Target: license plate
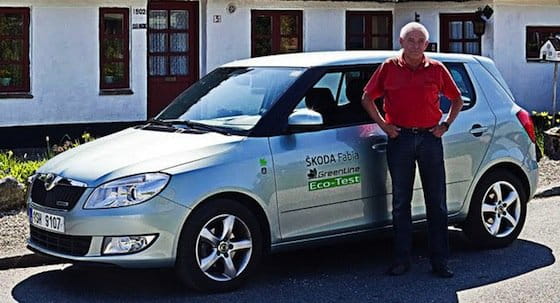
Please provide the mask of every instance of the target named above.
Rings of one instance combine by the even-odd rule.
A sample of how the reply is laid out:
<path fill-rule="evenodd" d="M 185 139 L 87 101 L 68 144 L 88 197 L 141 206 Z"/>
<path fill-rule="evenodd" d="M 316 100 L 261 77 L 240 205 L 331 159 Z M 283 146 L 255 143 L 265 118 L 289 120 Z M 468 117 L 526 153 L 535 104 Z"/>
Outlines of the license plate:
<path fill-rule="evenodd" d="M 64 222 L 64 217 L 50 214 L 43 212 L 30 208 L 29 213 L 30 220 L 32 225 L 44 228 L 45 229 L 62 233 L 64 233 L 65 229 Z"/>

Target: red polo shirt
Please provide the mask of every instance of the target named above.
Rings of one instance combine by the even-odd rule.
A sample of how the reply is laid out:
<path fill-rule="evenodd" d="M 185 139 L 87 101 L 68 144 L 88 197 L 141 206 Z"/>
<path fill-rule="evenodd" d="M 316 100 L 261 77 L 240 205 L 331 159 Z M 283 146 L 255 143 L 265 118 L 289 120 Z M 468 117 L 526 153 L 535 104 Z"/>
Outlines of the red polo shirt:
<path fill-rule="evenodd" d="M 438 124 L 442 116 L 439 103 L 440 92 L 452 101 L 462 95 L 447 69 L 441 62 L 424 57 L 422 63 L 416 70 L 412 70 L 401 55 L 387 59 L 375 72 L 364 88 L 364 92 L 373 100 L 383 96 L 384 102 L 385 119 L 388 123 L 399 126 L 409 128 L 415 127 L 424 128 L 432 127 Z"/>

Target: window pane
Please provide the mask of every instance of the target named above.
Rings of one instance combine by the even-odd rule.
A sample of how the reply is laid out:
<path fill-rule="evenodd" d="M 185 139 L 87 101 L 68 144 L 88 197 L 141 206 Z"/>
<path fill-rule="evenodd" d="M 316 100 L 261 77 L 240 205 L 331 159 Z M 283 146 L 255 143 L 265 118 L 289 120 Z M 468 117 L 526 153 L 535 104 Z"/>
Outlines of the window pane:
<path fill-rule="evenodd" d="M 348 30 L 350 34 L 363 34 L 365 31 L 365 25 L 364 16 L 356 16 L 350 15 L 352 16 L 348 16 L 349 20 Z"/>
<path fill-rule="evenodd" d="M 1 41 L 0 42 L 0 59 L 3 61 L 20 61 L 22 58 L 22 51 L 23 41 L 21 40 L 3 40 Z"/>
<path fill-rule="evenodd" d="M 124 82 L 125 67 L 124 63 L 108 63 L 104 65 L 103 70 L 103 80 L 105 84 L 116 84 Z"/>
<path fill-rule="evenodd" d="M 478 38 L 474 32 L 474 23 L 471 21 L 467 21 L 464 23 L 466 28 L 465 38 L 468 39 L 476 39 Z"/>
<path fill-rule="evenodd" d="M 272 52 L 272 43 L 271 39 L 263 38 L 257 38 L 255 41 L 255 56 L 261 56 L 270 55 Z"/>
<path fill-rule="evenodd" d="M 149 13 L 149 25 L 150 29 L 166 29 L 168 28 L 167 24 L 167 20 L 168 12 L 165 10 L 150 10 Z"/>
<path fill-rule="evenodd" d="M 167 75 L 166 61 L 166 57 L 162 56 L 149 56 L 149 63 L 148 61 L 149 69 L 149 75 L 152 76 L 162 76 Z"/>
<path fill-rule="evenodd" d="M 170 14 L 170 27 L 173 29 L 187 29 L 188 27 L 188 11 L 180 10 L 172 10 Z"/>
<path fill-rule="evenodd" d="M 479 43 L 477 42 L 466 42 L 465 45 L 465 53 L 478 55 L 480 52 Z"/>
<path fill-rule="evenodd" d="M 104 20 L 105 34 L 119 35 L 124 33 L 123 32 L 124 16 L 123 14 L 113 13 L 106 13 L 108 14 L 104 14 Z"/>
<path fill-rule="evenodd" d="M 255 22 L 255 34 L 260 35 L 272 35 L 272 18 L 269 16 L 257 16 Z"/>
<path fill-rule="evenodd" d="M 388 30 L 389 18 L 388 16 L 372 16 L 372 34 L 383 35 L 387 35 L 389 34 Z"/>
<path fill-rule="evenodd" d="M 449 23 L 450 36 L 448 36 L 452 39 L 461 39 L 463 38 L 462 31 L 463 22 L 461 21 L 453 21 Z"/>
<path fill-rule="evenodd" d="M 188 34 L 186 33 L 174 33 L 172 34 L 171 35 L 171 43 L 170 48 L 172 52 L 184 52 L 188 51 Z"/>
<path fill-rule="evenodd" d="M 372 49 L 383 50 L 388 50 L 389 48 L 389 39 L 386 37 L 372 37 Z"/>
<path fill-rule="evenodd" d="M 451 52 L 458 53 L 462 53 L 463 51 L 462 46 L 462 42 L 450 42 L 449 45 L 449 49 Z"/>
<path fill-rule="evenodd" d="M 188 63 L 187 56 L 172 56 L 170 59 L 170 74 L 173 75 L 187 75 L 188 73 Z"/>
<path fill-rule="evenodd" d="M 0 35 L 21 35 L 23 32 L 23 14 L 4 13 L 6 14 L 0 14 Z"/>
<path fill-rule="evenodd" d="M 298 51 L 298 38 L 292 37 L 282 37 L 280 43 L 280 52 L 284 53 L 285 52 L 294 52 Z"/>
<path fill-rule="evenodd" d="M 110 39 L 105 41 L 104 52 L 105 58 L 110 60 L 113 59 L 124 59 L 124 52 L 123 41 L 120 39 Z"/>
<path fill-rule="evenodd" d="M 22 71 L 21 66 L 17 65 L 9 64 L 11 65 L 6 65 L 0 66 L 0 86 L 4 87 L 15 86 L 21 86 L 22 84 L 23 77 L 22 76 Z"/>
<path fill-rule="evenodd" d="M 352 50 L 365 49 L 365 38 L 363 37 L 350 37 L 348 42 L 348 46 L 347 46 L 349 50 Z"/>
<path fill-rule="evenodd" d="M 167 34 L 165 33 L 150 33 L 149 36 L 149 51 L 153 53 L 156 52 L 166 52 L 167 50 Z"/>
<path fill-rule="evenodd" d="M 297 21 L 297 16 L 283 15 L 281 16 L 280 17 L 280 29 L 281 35 L 296 35 L 298 34 L 297 27 L 298 22 Z"/>

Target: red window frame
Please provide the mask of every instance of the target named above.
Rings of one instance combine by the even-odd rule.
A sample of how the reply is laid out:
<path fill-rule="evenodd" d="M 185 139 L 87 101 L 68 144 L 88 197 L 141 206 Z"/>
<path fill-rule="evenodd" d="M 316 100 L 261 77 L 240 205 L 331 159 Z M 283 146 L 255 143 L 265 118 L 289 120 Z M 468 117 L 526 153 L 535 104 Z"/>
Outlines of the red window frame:
<path fill-rule="evenodd" d="M 346 11 L 346 49 L 349 50 L 363 49 L 372 50 L 391 50 L 393 47 L 393 17 L 391 11 Z M 373 19 L 380 16 L 387 17 L 389 21 L 387 25 L 387 34 L 373 33 L 372 30 Z M 355 16 L 361 17 L 365 17 L 364 31 L 360 34 L 354 34 L 350 32 L 350 19 Z M 373 37 L 377 37 L 386 38 L 388 41 L 388 48 L 373 48 Z M 360 37 L 364 39 L 364 48 L 353 48 L 349 45 L 351 37 Z"/>
<path fill-rule="evenodd" d="M 259 38 L 265 38 L 269 37 L 271 41 L 270 47 L 271 51 L 268 55 L 285 53 L 296 52 L 301 52 L 303 49 L 303 15 L 302 11 L 292 10 L 251 10 L 251 56 L 254 57 L 261 54 L 256 54 L 256 40 Z M 280 20 L 281 16 L 295 16 L 297 19 L 297 27 L 295 35 L 281 35 Z M 269 35 L 258 35 L 255 30 L 256 26 L 256 19 L 261 16 L 272 17 L 271 32 Z M 280 49 L 282 38 L 297 38 L 297 49 L 293 51 L 283 52 Z"/>
<path fill-rule="evenodd" d="M 99 38 L 100 74 L 100 90 L 109 89 L 126 89 L 130 88 L 130 78 L 129 80 L 130 66 L 129 57 L 130 57 L 129 34 L 129 8 L 100 8 L 99 13 Z M 123 14 L 123 28 L 121 34 L 109 34 L 105 33 L 105 25 L 104 18 L 105 14 Z M 123 63 L 124 67 L 124 72 L 122 80 L 115 83 L 106 83 L 105 78 L 105 66 L 109 64 L 113 64 L 116 63 Z M 116 39 L 122 41 L 123 49 L 123 58 L 107 58 L 104 51 L 106 46 L 106 44 L 109 39 Z"/>
<path fill-rule="evenodd" d="M 482 49 L 481 41 L 481 37 L 479 36 L 476 38 L 464 38 L 466 35 L 466 27 L 464 24 L 464 22 L 469 21 L 473 21 L 476 19 L 476 15 L 473 13 L 466 13 L 462 14 L 440 14 L 440 34 L 441 46 L 440 48 L 441 52 L 450 53 L 450 42 L 457 42 L 462 43 L 462 52 L 460 53 L 465 53 L 466 43 L 469 42 L 477 42 L 479 51 L 474 55 L 480 55 Z M 455 21 L 459 21 L 463 22 L 462 29 L 462 39 L 451 39 L 449 36 L 449 24 Z"/>
<path fill-rule="evenodd" d="M 22 33 L 19 35 L 4 35 L 0 32 L 0 41 L 9 40 L 22 40 L 22 46 L 19 60 L 4 60 L 0 56 L 0 69 L 7 65 L 20 66 L 22 79 L 20 85 L 15 85 L 9 84 L 5 86 L 0 86 L 0 93 L 23 92 L 30 92 L 30 60 L 29 56 L 30 40 L 29 34 L 30 22 L 30 8 L 10 8 L 2 7 L 0 10 L 0 15 L 9 14 L 21 14 L 23 23 Z"/>
<path fill-rule="evenodd" d="M 554 35 L 560 34 L 560 26 L 526 26 L 526 60 L 531 61 L 540 61 L 540 49 L 548 39 L 550 37 L 545 37 L 545 35 Z M 538 37 L 535 42 L 534 35 L 537 34 L 542 34 L 542 37 Z"/>

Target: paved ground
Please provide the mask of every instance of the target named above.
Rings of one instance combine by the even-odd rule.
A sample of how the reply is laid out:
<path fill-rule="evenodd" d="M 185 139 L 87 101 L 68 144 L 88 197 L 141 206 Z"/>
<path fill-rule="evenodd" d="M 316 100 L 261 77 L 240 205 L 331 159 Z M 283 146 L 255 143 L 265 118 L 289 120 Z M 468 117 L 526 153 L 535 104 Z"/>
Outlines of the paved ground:
<path fill-rule="evenodd" d="M 16 258 L 0 257 L 0 302 L 187 302 L 389 302 L 508 302 L 560 302 L 560 266 L 556 260 L 560 246 L 560 197 L 533 200 L 528 207 L 529 214 L 525 228 L 519 239 L 508 248 L 488 251 L 478 251 L 470 248 L 458 231 L 451 231 L 452 257 L 450 264 L 456 272 L 455 278 L 447 280 L 432 277 L 429 273 L 429 265 L 424 248 L 425 238 L 422 233 L 415 236 L 415 254 L 412 272 L 403 277 L 388 277 L 381 274 L 390 260 L 389 239 L 382 239 L 342 244 L 334 246 L 284 253 L 271 256 L 267 259 L 256 276 L 243 288 L 232 293 L 211 295 L 195 293 L 183 289 L 175 280 L 171 270 L 135 270 L 87 268 L 64 264 L 30 255 Z M 40 265 L 46 261 L 50 265 Z"/>

